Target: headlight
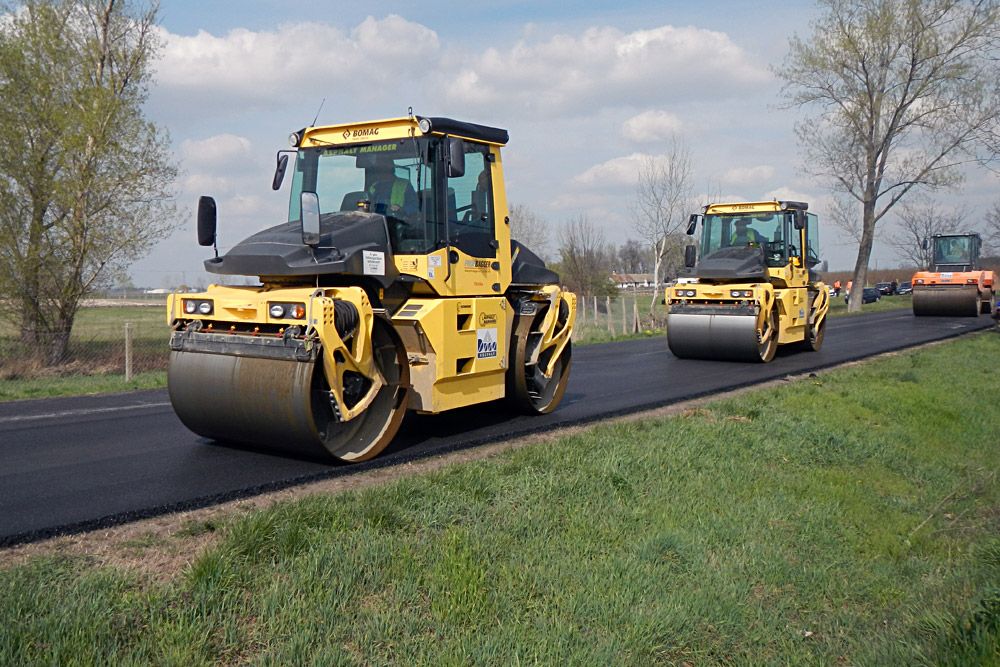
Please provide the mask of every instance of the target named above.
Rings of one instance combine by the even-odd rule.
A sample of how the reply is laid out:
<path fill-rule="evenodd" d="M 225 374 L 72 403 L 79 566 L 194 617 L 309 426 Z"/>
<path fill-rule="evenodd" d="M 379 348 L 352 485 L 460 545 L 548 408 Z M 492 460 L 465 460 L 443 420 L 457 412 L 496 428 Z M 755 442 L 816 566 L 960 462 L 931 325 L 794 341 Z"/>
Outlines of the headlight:
<path fill-rule="evenodd" d="M 967 281 L 967 283 L 972 284 L 976 283 L 979 281 L 975 278 L 968 278 Z"/>
<path fill-rule="evenodd" d="M 304 319 L 305 315 L 305 309 L 304 304 L 290 303 L 272 303 L 269 307 L 269 313 L 272 319 Z"/>
<path fill-rule="evenodd" d="M 922 285 L 924 282 L 924 280 L 922 279 L 917 279 L 915 282 L 915 284 Z"/>
<path fill-rule="evenodd" d="M 184 309 L 185 313 L 190 314 L 194 314 L 197 309 L 197 302 L 192 300 L 184 300 Z"/>
<path fill-rule="evenodd" d="M 198 312 L 203 315 L 211 314 L 213 309 L 211 301 L 203 301 L 198 303 Z"/>
<path fill-rule="evenodd" d="M 429 134 L 432 128 L 431 121 L 427 118 L 421 118 L 418 122 L 418 126 L 420 130 L 423 134 Z"/>
<path fill-rule="evenodd" d="M 697 296 L 696 295 L 696 291 L 690 289 L 686 291 L 686 296 L 691 297 Z"/>

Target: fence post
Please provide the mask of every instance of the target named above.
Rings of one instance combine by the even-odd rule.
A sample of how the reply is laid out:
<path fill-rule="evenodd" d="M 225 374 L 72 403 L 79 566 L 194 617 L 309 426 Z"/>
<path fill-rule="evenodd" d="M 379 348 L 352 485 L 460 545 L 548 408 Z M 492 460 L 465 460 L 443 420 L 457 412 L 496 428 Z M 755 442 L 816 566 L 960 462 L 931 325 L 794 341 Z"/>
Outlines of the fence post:
<path fill-rule="evenodd" d="M 622 332 L 623 336 L 628 334 L 627 321 L 627 309 L 626 298 L 624 294 L 622 297 Z"/>
<path fill-rule="evenodd" d="M 633 333 L 639 333 L 641 329 L 639 318 L 639 313 L 637 301 L 637 297 L 633 304 L 633 326 L 634 328 Z"/>
<path fill-rule="evenodd" d="M 133 328 L 131 322 L 126 322 L 124 326 L 125 328 L 125 381 L 129 383 L 132 379 L 132 348 Z"/>
<path fill-rule="evenodd" d="M 592 298 L 593 300 L 593 306 L 594 320 L 593 322 L 594 326 L 597 326 L 599 321 L 598 315 L 597 298 L 595 294 Z"/>
<path fill-rule="evenodd" d="M 615 334 L 614 329 L 613 318 L 611 310 L 611 302 L 609 294 L 606 298 L 607 327 L 609 332 L 612 336 Z"/>

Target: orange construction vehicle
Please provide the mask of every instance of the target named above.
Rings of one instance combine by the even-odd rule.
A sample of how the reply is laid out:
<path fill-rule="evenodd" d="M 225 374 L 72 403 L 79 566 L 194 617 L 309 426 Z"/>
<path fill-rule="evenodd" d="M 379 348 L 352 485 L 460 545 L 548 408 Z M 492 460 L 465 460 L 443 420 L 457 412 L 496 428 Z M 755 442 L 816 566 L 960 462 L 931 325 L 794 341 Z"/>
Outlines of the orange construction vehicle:
<path fill-rule="evenodd" d="M 914 315 L 975 316 L 992 313 L 994 309 L 996 277 L 994 271 L 978 269 L 979 256 L 982 242 L 979 233 L 935 235 L 923 242 L 926 250 L 929 244 L 933 246 L 931 266 L 925 271 L 918 271 L 912 278 L 913 297 L 912 304 Z"/>

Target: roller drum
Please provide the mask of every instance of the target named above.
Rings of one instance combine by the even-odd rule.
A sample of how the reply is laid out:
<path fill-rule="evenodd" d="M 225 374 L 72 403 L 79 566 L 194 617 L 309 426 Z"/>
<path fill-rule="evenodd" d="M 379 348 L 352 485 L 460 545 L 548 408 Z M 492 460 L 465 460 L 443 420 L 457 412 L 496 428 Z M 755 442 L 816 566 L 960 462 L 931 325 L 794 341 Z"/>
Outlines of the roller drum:
<path fill-rule="evenodd" d="M 980 297 L 978 287 L 973 285 L 957 287 L 914 287 L 912 297 L 912 305 L 914 316 L 965 316 L 974 317 L 980 314 Z"/>
<path fill-rule="evenodd" d="M 757 334 L 756 317 L 751 315 L 696 314 L 690 313 L 680 314 L 670 313 L 667 320 L 667 333 L 668 345 L 672 353 L 678 357 L 708 359 L 747 361 L 762 361 L 760 341 Z"/>
<path fill-rule="evenodd" d="M 207 438 L 255 445 L 272 450 L 308 456 L 330 456 L 318 429 L 328 424 L 333 415 L 330 407 L 316 399 L 322 395 L 313 389 L 320 363 L 194 352 L 176 351 L 171 353 L 168 375 L 168 387 L 171 403 L 182 422 L 192 431 Z"/>

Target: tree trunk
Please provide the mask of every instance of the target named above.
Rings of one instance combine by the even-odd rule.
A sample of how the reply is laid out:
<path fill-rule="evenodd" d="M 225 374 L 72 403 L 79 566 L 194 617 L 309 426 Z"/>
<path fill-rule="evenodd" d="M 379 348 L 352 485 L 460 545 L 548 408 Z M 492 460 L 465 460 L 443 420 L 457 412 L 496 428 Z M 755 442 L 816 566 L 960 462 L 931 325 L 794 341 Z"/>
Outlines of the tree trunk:
<path fill-rule="evenodd" d="M 875 220 L 875 205 L 874 196 L 864 202 L 863 207 L 862 233 L 853 276 L 852 288 L 849 295 L 848 312 L 861 312 L 863 301 L 863 289 L 867 280 L 868 266 L 873 247 Z"/>
<path fill-rule="evenodd" d="M 654 315 L 655 306 L 658 294 L 660 269 L 661 269 L 663 252 L 666 244 L 666 238 L 664 237 L 654 243 L 654 256 L 653 279 L 653 295 L 650 303 L 649 310 L 651 317 Z"/>

